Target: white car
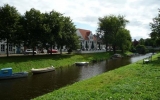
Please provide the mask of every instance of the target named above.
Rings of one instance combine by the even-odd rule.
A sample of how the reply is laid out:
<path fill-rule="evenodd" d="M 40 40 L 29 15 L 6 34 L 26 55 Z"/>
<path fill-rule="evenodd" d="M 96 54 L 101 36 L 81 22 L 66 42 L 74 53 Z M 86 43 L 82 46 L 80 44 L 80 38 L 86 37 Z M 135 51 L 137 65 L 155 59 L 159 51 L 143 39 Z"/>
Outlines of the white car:
<path fill-rule="evenodd" d="M 26 49 L 25 52 L 25 54 L 32 54 L 33 52 L 33 50 L 31 49 Z M 34 51 L 34 54 L 37 54 L 37 51 Z"/>

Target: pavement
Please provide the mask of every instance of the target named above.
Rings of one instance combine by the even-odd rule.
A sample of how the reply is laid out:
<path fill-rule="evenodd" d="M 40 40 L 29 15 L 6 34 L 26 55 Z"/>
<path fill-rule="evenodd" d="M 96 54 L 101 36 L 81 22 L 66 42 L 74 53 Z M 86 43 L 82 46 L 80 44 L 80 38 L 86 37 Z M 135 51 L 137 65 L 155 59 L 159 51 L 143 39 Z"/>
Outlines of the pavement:
<path fill-rule="evenodd" d="M 31 55 L 33 54 L 9 54 L 9 56 L 26 56 Z M 38 54 L 34 54 L 37 55 L 48 55 L 48 53 L 36 53 Z M 0 57 L 7 57 L 7 54 L 0 54 Z M 60 54 L 58 53 L 51 53 L 54 54 Z"/>

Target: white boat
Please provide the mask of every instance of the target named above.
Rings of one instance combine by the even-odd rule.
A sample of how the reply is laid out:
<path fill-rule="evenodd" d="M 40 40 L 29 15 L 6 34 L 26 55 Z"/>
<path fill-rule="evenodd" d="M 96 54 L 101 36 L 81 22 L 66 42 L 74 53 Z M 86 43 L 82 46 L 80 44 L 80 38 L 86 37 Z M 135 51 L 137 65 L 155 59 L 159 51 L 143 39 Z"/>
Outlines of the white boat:
<path fill-rule="evenodd" d="M 51 66 L 52 67 L 40 68 L 37 69 L 33 68 L 32 67 L 31 72 L 35 74 L 38 73 L 36 74 L 41 73 L 43 73 L 53 71 L 55 70 L 55 67 Z"/>
<path fill-rule="evenodd" d="M 88 62 L 75 62 L 75 65 L 80 66 L 88 65 L 90 63 Z"/>
<path fill-rule="evenodd" d="M 13 79 L 18 78 L 27 77 L 28 76 L 28 72 L 22 72 L 12 73 L 12 68 L 2 68 L 0 71 L 0 79 Z"/>
<path fill-rule="evenodd" d="M 120 58 L 122 58 L 122 55 L 120 54 L 115 54 L 111 56 L 111 59 Z"/>

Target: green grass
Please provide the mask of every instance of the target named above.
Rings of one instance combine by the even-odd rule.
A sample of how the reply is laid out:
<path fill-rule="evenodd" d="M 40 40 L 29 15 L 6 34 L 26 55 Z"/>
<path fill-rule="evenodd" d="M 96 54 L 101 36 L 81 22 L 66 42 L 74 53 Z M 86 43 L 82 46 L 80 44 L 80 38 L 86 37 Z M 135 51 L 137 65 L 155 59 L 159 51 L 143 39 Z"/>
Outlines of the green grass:
<path fill-rule="evenodd" d="M 60 89 L 39 97 L 38 97 L 33 100 L 159 100 L 160 98 L 160 61 L 157 60 L 157 56 L 160 55 L 160 54 L 156 54 L 158 55 L 154 55 L 151 62 L 147 64 L 143 64 L 142 60 L 132 64 L 113 70 L 91 78 L 83 81 L 77 82 L 75 84 L 64 87 Z"/>
<path fill-rule="evenodd" d="M 70 66 L 71 65 L 78 61 L 88 61 L 90 62 L 94 60 L 99 60 L 106 59 L 112 54 L 110 53 L 94 53 L 96 54 L 92 53 L 94 54 L 78 54 L 80 55 L 72 54 L 68 54 L 58 55 L 60 54 L 56 55 L 57 54 L 49 55 L 41 55 L 31 56 L 33 55 L 25 56 L 11 56 L 7 58 L 8 57 L 0 57 L 0 68 L 3 68 L 12 67 L 14 72 L 25 71 L 30 71 L 31 68 L 42 68 L 52 66 L 52 65 L 57 68 L 60 67 Z"/>

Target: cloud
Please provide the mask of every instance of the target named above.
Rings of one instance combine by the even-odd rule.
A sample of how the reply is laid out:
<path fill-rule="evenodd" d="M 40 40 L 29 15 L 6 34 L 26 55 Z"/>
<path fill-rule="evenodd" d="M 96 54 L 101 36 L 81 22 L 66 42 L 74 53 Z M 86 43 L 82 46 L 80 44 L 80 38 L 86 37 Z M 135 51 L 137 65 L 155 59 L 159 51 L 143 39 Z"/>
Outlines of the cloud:
<path fill-rule="evenodd" d="M 94 33 L 97 28 L 98 18 L 113 14 L 114 15 L 124 15 L 126 19 L 130 21 L 130 23 L 125 27 L 130 31 L 132 38 L 142 37 L 143 38 L 147 38 L 149 37 L 150 29 L 149 23 L 152 22 L 152 18 L 156 17 L 158 13 L 158 9 L 160 2 L 160 0 L 111 0 L 0 0 L 0 6 L 3 6 L 4 4 L 8 4 L 16 7 L 18 11 L 22 14 L 24 14 L 27 9 L 27 11 L 33 8 L 34 8 L 41 11 L 42 12 L 48 12 L 52 10 L 55 10 L 59 12 L 64 14 L 66 16 L 70 16 L 70 17 L 76 25 L 77 26 L 83 26 L 83 23 L 86 28 L 86 29 L 90 30 Z M 78 27 L 76 28 L 80 28 L 82 27 Z"/>

